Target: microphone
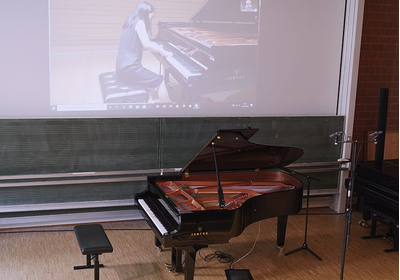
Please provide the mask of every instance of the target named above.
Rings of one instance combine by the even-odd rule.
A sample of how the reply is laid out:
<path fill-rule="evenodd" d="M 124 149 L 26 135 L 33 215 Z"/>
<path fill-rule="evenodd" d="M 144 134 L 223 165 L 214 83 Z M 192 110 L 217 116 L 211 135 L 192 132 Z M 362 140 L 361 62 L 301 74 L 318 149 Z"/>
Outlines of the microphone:
<path fill-rule="evenodd" d="M 329 135 L 329 138 L 333 138 L 334 136 L 334 145 L 338 145 L 339 137 L 340 136 L 344 133 L 344 131 L 340 131 L 338 132 L 334 132 L 333 134 Z"/>
<path fill-rule="evenodd" d="M 376 137 L 383 133 L 383 131 L 376 131 L 374 132 L 369 134 L 368 136 L 371 137 Z"/>
<path fill-rule="evenodd" d="M 371 133 L 367 136 L 372 137 L 374 138 L 370 141 L 373 141 L 374 144 L 377 144 L 377 138 L 381 133 L 382 135 L 383 131 L 376 131 L 372 133 Z"/>

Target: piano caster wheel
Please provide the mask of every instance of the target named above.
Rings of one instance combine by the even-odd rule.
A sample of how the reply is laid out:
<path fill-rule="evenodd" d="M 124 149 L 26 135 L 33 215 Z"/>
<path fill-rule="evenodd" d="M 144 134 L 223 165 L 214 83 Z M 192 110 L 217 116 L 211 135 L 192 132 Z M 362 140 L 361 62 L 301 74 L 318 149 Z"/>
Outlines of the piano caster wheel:
<path fill-rule="evenodd" d="M 278 246 L 279 252 L 279 253 L 283 253 L 284 249 L 284 246 Z"/>
<path fill-rule="evenodd" d="M 369 224 L 367 220 L 362 219 L 362 220 L 359 221 L 359 225 L 366 228 L 369 228 Z"/>

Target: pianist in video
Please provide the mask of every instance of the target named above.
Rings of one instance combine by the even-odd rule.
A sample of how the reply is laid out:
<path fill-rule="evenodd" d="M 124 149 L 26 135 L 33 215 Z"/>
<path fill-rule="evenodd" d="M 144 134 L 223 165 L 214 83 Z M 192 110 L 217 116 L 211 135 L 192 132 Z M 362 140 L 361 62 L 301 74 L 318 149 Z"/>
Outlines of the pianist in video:
<path fill-rule="evenodd" d="M 147 88 L 149 95 L 149 103 L 162 102 L 171 102 L 164 80 L 163 76 L 157 74 L 142 66 L 142 62 L 143 50 L 148 50 L 153 52 L 157 52 L 164 56 L 171 56 L 172 54 L 164 49 L 156 43 L 150 41 L 149 36 L 151 33 L 151 22 L 155 13 L 154 6 L 145 1 L 139 4 L 127 19 L 124 24 L 120 41 L 116 64 L 116 69 L 117 79 L 124 84 L 133 85 L 141 85 Z"/>

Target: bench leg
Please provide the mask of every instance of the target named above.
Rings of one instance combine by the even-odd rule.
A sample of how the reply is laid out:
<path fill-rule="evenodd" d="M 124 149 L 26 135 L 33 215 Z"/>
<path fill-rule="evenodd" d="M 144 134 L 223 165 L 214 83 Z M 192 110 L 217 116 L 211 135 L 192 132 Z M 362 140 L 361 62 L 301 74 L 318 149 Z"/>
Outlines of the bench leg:
<path fill-rule="evenodd" d="M 98 256 L 96 253 L 94 256 L 94 280 L 99 280 L 99 268 L 100 266 Z"/>
<path fill-rule="evenodd" d="M 86 265 L 82 266 L 74 266 L 74 270 L 87 269 L 92 268 L 96 268 L 94 267 L 96 266 L 91 264 L 92 255 L 88 254 L 87 256 L 86 254 Z M 93 255 L 94 261 L 97 259 L 98 262 L 98 255 Z M 102 264 L 98 264 L 99 268 L 105 266 Z"/>
<path fill-rule="evenodd" d="M 384 236 L 382 235 L 376 235 L 376 229 L 378 218 L 377 214 L 373 214 L 372 217 L 371 224 L 371 228 L 370 235 L 368 236 L 364 236 L 360 238 L 364 239 L 369 239 L 380 238 Z"/>
<path fill-rule="evenodd" d="M 376 230 L 378 217 L 377 214 L 373 214 L 372 219 L 371 229 L 370 236 L 376 236 Z M 381 237 L 380 235 L 379 237 Z"/>
<path fill-rule="evenodd" d="M 87 255 L 86 256 L 86 267 L 93 267 L 91 264 L 91 255 L 89 254 Z"/>

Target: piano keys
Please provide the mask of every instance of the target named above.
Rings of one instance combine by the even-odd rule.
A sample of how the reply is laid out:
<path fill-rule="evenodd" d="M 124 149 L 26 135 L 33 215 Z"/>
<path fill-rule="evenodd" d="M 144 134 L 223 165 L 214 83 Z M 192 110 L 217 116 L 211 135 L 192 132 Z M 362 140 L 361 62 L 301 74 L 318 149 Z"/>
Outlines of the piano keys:
<path fill-rule="evenodd" d="M 194 78 L 203 75 L 203 71 L 209 69 L 203 65 L 199 62 L 191 57 L 186 55 L 184 52 L 170 42 L 161 41 L 157 43 L 162 46 L 166 50 L 175 54 L 170 57 L 162 58 L 167 62 L 182 75 L 185 81 L 189 81 Z"/>
<path fill-rule="evenodd" d="M 196 254 L 198 250 L 212 244 L 218 244 L 227 243 L 232 238 L 241 234 L 248 225 L 261 220 L 274 217 L 278 217 L 277 234 L 277 245 L 283 248 L 284 244 L 288 215 L 297 214 L 301 208 L 303 187 L 301 181 L 279 168 L 298 160 L 303 154 L 303 150 L 297 148 L 261 145 L 250 142 L 249 138 L 256 133 L 257 129 L 238 130 L 219 130 L 182 169 L 180 173 L 166 176 L 154 176 L 148 177 L 148 185 L 145 191 L 135 196 L 139 210 L 154 232 L 156 239 L 156 244 L 166 248 L 172 248 L 172 260 L 177 271 L 181 271 L 181 252 L 185 250 L 185 280 L 193 279 L 194 275 Z M 225 206 L 222 207 L 218 191 L 221 187 Z M 214 160 L 217 160 L 218 180 Z"/>
<path fill-rule="evenodd" d="M 172 57 L 166 58 L 158 54 L 153 54 L 165 68 L 165 80 L 169 83 L 169 75 L 173 76 L 182 87 L 182 100 L 187 101 L 194 101 L 204 93 L 227 91 L 237 91 L 244 88 L 255 88 L 256 78 L 258 40 L 258 13 L 244 13 L 240 11 L 240 0 L 209 0 L 190 18 L 189 22 L 160 22 L 158 26 L 158 33 L 154 41 L 173 53 Z"/>

